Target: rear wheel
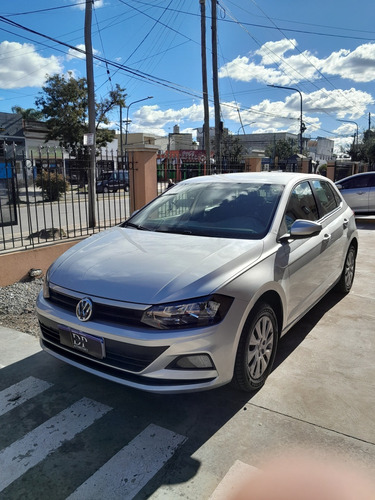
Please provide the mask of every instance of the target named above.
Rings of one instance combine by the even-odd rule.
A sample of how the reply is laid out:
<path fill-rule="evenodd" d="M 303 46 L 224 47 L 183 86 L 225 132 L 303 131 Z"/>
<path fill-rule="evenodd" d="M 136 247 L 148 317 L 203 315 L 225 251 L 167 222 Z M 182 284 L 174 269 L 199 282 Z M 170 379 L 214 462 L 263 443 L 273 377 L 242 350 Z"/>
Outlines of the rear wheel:
<path fill-rule="evenodd" d="M 276 353 L 278 341 L 278 327 L 276 315 L 271 307 L 265 303 L 260 303 L 248 318 L 241 336 L 237 352 L 234 371 L 234 381 L 238 388 L 244 391 L 253 391 L 259 389 L 265 382 L 272 368 Z"/>
<path fill-rule="evenodd" d="M 356 263 L 356 247 L 352 244 L 349 248 L 346 257 L 343 270 L 339 281 L 336 286 L 336 291 L 345 294 L 349 293 L 351 289 L 354 280 Z"/>

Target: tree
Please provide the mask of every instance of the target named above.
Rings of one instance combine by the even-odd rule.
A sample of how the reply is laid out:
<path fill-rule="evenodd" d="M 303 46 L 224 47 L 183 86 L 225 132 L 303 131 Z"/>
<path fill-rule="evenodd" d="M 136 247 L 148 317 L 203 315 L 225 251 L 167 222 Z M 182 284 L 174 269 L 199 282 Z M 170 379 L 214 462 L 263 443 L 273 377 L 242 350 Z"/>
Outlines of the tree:
<path fill-rule="evenodd" d="M 228 133 L 227 131 L 223 131 L 222 136 L 222 155 L 224 158 L 228 158 L 233 162 L 238 163 L 243 150 L 243 147 L 238 136 L 233 135 Z"/>
<path fill-rule="evenodd" d="M 83 136 L 88 130 L 88 102 L 87 83 L 85 78 L 75 79 L 70 72 L 67 77 L 63 75 L 54 75 L 47 78 L 46 83 L 35 103 L 45 117 L 48 128 L 46 143 L 50 140 L 58 140 L 61 146 L 72 149 L 72 153 L 76 154 L 83 144 Z M 125 106 L 125 97 L 124 90 L 117 84 L 115 90 L 111 91 L 107 97 L 96 104 L 96 113 L 97 147 L 103 147 L 114 138 L 114 132 L 100 126 L 109 124 L 107 114 L 116 106 Z"/>
<path fill-rule="evenodd" d="M 233 166 L 237 166 L 240 160 L 241 155 L 243 150 L 243 147 L 238 137 L 228 133 L 225 129 L 222 133 L 221 142 L 221 158 L 222 166 L 225 166 L 226 168 L 230 168 Z M 215 139 L 212 139 L 210 145 L 211 151 L 215 153 L 215 148 L 216 146 Z"/>
<path fill-rule="evenodd" d="M 353 161 L 360 161 L 364 162 L 369 163 L 370 167 L 375 163 L 375 131 L 370 129 L 369 129 L 364 132 L 362 141 L 357 144 L 354 139 L 350 148 L 347 152 L 351 157 Z"/>
<path fill-rule="evenodd" d="M 21 114 L 23 119 L 26 120 L 37 120 L 35 121 L 41 120 L 43 116 L 42 112 L 33 108 L 29 108 L 25 109 L 19 106 L 14 106 L 11 108 L 13 113 Z"/>
<path fill-rule="evenodd" d="M 277 157 L 279 162 L 285 162 L 289 158 L 298 152 L 298 145 L 291 139 L 283 139 L 268 145 L 265 150 L 265 156 L 275 159 Z"/>

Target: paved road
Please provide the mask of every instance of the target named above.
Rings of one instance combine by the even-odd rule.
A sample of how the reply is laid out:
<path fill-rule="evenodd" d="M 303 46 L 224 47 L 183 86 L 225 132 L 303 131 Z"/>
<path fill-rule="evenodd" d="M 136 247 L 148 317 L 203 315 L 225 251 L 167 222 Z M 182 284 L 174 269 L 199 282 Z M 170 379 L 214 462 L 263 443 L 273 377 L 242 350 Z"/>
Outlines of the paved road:
<path fill-rule="evenodd" d="M 234 391 L 230 386 L 203 393 L 183 395 L 153 395 L 128 389 L 92 376 L 58 361 L 41 351 L 36 340 L 27 335 L 0 327 L 0 499 L 61 499 L 70 498 L 147 499 L 228 499 L 228 488 L 234 487 L 236 474 L 243 476 L 252 472 L 252 467 L 261 467 L 264 457 L 295 446 L 318 447 L 325 453 L 335 450 L 363 466 L 375 470 L 375 427 L 373 413 L 375 405 L 375 293 L 374 289 L 375 257 L 375 224 L 360 223 L 360 244 L 356 280 L 352 291 L 345 299 L 332 292 L 282 339 L 275 368 L 264 388 L 250 397 Z"/>
<path fill-rule="evenodd" d="M 42 202 L 40 195 L 37 199 L 37 203 L 26 204 L 25 197 L 21 197 L 22 202 L 17 207 L 17 225 L 0 227 L 0 250 L 22 247 L 33 243 L 28 236 L 34 235 L 34 244 L 45 242 L 42 237 L 40 241 L 37 235 L 38 231 L 52 228 L 61 229 L 66 236 L 73 237 L 92 233 L 88 226 L 88 202 L 87 193 L 80 194 L 75 191 L 70 191 L 57 202 Z M 115 193 L 99 193 L 96 198 L 96 212 L 97 230 L 107 228 L 118 224 L 130 216 L 129 195 L 122 190 Z M 29 196 L 32 202 L 34 197 Z"/>

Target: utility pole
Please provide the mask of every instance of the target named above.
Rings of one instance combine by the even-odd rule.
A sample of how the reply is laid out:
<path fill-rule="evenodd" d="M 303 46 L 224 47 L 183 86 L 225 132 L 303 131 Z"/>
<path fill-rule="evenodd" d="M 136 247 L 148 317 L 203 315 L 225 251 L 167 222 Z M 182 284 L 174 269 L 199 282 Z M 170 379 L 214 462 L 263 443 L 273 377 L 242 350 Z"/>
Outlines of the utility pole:
<path fill-rule="evenodd" d="M 219 91 L 218 80 L 218 69 L 217 46 L 217 0 L 211 0 L 212 8 L 212 60 L 213 82 L 213 91 L 215 114 L 215 151 L 216 163 L 221 169 L 221 136 L 222 128 L 221 130 L 220 109 Z"/>
<path fill-rule="evenodd" d="M 120 103 L 120 147 L 121 165 L 121 169 L 123 169 L 124 168 L 123 163 L 123 133 L 122 122 L 123 124 L 122 115 L 122 106 Z"/>
<path fill-rule="evenodd" d="M 95 169 L 96 165 L 95 161 L 96 147 L 96 128 L 94 79 L 93 66 L 93 55 L 91 34 L 92 18 L 92 0 L 86 0 L 84 33 L 85 39 L 86 63 L 86 72 L 88 96 L 88 132 L 90 139 L 88 144 L 89 158 L 88 185 L 88 223 L 90 228 L 94 228 L 96 225 L 96 199 L 95 195 L 96 175 Z"/>
<path fill-rule="evenodd" d="M 210 174 L 211 165 L 210 160 L 210 133 L 209 110 L 208 92 L 207 73 L 207 66 L 206 43 L 206 21 L 205 4 L 205 0 L 199 0 L 201 9 L 201 47 L 202 69 L 202 88 L 203 92 L 204 114 L 204 125 L 203 129 L 204 145 L 204 149 L 206 153 L 206 168 Z"/>

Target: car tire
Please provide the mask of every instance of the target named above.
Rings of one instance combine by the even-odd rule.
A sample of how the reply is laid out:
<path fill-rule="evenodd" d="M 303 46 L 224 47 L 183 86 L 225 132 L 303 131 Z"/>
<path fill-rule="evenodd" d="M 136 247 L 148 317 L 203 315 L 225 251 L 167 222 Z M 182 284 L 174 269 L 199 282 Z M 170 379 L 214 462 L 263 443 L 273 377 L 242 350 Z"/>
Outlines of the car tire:
<path fill-rule="evenodd" d="M 245 324 L 239 343 L 235 362 L 233 383 L 241 390 L 248 392 L 256 390 L 263 386 L 268 376 L 272 369 L 276 353 L 278 342 L 278 322 L 274 310 L 267 303 L 260 303 L 254 309 Z"/>
<path fill-rule="evenodd" d="M 340 279 L 336 285 L 335 290 L 340 293 L 345 294 L 349 293 L 351 289 L 354 280 L 356 263 L 356 250 L 355 245 L 351 244 L 348 251 L 346 256 L 344 265 Z"/>

